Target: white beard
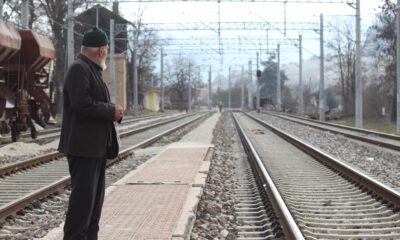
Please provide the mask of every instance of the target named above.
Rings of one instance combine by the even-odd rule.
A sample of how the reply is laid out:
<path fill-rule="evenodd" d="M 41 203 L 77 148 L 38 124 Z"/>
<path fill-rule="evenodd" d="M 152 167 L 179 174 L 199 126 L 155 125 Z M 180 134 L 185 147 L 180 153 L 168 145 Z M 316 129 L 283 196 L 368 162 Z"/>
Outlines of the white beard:
<path fill-rule="evenodd" d="M 102 67 L 103 71 L 106 70 L 107 67 L 106 62 L 106 58 L 105 58 L 101 60 L 100 65 Z"/>

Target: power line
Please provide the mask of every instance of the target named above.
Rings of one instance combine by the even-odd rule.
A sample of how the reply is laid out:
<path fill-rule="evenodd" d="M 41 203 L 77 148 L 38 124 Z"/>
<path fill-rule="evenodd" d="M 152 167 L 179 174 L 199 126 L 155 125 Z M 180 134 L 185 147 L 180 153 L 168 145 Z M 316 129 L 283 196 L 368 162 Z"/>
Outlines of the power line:
<path fill-rule="evenodd" d="M 119 0 L 115 1 L 111 0 L 107 1 L 108 0 L 102 1 L 91 1 L 89 0 L 88 3 L 108 3 L 112 2 L 129 3 L 145 3 L 166 2 L 219 2 L 252 2 L 264 2 L 281 3 L 285 3 L 283 2 L 290 3 L 329 3 L 342 4 L 344 3 L 349 4 L 353 4 L 356 2 L 353 0 Z"/>
<path fill-rule="evenodd" d="M 207 31 L 217 31 L 219 28 L 225 31 L 229 30 L 233 31 L 252 30 L 264 30 L 273 28 L 276 29 L 284 29 L 285 23 L 279 22 L 266 22 L 268 21 L 257 22 L 251 21 L 253 22 L 205 22 L 197 23 L 199 22 L 177 23 L 148 23 L 142 24 L 145 26 L 156 31 L 192 31 L 196 30 Z M 319 28 L 319 24 L 315 22 L 286 22 L 286 29 L 289 30 L 311 30 Z"/>

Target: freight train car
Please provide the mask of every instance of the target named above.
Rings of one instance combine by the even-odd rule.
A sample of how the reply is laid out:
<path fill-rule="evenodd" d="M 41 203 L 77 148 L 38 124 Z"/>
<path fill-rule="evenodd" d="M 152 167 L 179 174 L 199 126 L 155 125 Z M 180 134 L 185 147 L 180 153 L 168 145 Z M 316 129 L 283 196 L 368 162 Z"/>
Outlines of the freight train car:
<path fill-rule="evenodd" d="M 30 130 L 32 138 L 36 138 L 37 132 L 34 122 L 44 128 L 55 115 L 53 92 L 51 86 L 49 63 L 54 57 L 55 53 L 54 47 L 49 38 L 29 30 L 19 30 L 14 26 L 8 23 L 0 21 L 0 134 L 6 134 L 11 132 L 12 140 L 16 141 L 22 131 Z"/>

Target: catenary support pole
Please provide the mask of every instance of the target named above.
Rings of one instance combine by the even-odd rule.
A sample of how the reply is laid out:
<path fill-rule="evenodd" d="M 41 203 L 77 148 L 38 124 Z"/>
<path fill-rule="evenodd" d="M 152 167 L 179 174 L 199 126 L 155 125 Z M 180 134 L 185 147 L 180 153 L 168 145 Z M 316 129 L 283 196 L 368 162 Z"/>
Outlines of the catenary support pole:
<path fill-rule="evenodd" d="M 208 91 L 208 110 L 211 110 L 212 106 L 212 85 L 211 81 L 212 75 L 211 76 L 212 70 L 211 64 L 209 67 L 209 72 L 208 87 L 209 88 Z"/>
<path fill-rule="evenodd" d="M 396 112 L 396 133 L 400 135 L 400 0 L 398 0 L 397 3 L 397 7 L 396 26 L 396 32 L 397 36 L 396 43 L 396 50 L 397 54 L 396 65 L 397 77 L 396 75 L 397 81 L 397 94 L 396 96 L 397 100 L 396 105 L 397 103 Z"/>
<path fill-rule="evenodd" d="M 361 33 L 360 35 L 361 27 L 360 0 L 357 0 L 356 3 L 356 54 L 355 69 L 356 73 L 355 77 L 356 87 L 355 98 L 356 96 L 355 111 L 356 118 L 355 120 L 357 129 L 358 128 L 362 128 L 363 126 L 363 115 L 362 106 L 363 108 L 362 100 L 362 96 L 363 88 L 361 72 Z"/>
<path fill-rule="evenodd" d="M 298 112 L 301 117 L 304 113 L 304 106 L 303 93 L 304 95 L 303 86 L 303 66 L 302 47 L 302 35 L 299 35 L 299 94 L 299 110 Z"/>
<path fill-rule="evenodd" d="M 192 109 L 191 108 L 192 101 L 191 101 L 192 96 L 191 77 L 191 65 L 189 62 L 189 67 L 188 78 L 189 82 L 188 80 L 188 109 L 187 107 L 188 112 L 191 112 Z"/>
<path fill-rule="evenodd" d="M 277 77 L 277 90 L 276 88 L 277 94 L 277 110 L 280 111 L 281 111 L 281 85 L 280 68 L 280 44 L 278 44 L 277 47 L 277 73 L 276 71 Z"/>
<path fill-rule="evenodd" d="M 249 109 L 253 109 L 254 108 L 253 103 L 253 82 L 252 78 L 253 74 L 252 69 L 252 62 L 251 59 L 248 63 L 248 81 L 248 107 Z"/>
<path fill-rule="evenodd" d="M 133 106 L 134 104 L 133 109 L 134 114 L 137 114 L 138 110 L 138 81 L 137 62 L 137 50 L 138 44 L 137 46 L 137 41 L 135 41 L 133 52 L 132 63 L 133 61 Z"/>
<path fill-rule="evenodd" d="M 324 87 L 325 89 L 324 78 L 324 29 L 323 18 L 323 14 L 321 14 L 320 17 L 320 75 L 319 94 L 319 120 L 321 121 L 325 121 L 325 92 Z"/>
<path fill-rule="evenodd" d="M 3 20 L 3 11 L 4 1 L 2 0 L 0 0 L 0 20 Z"/>
<path fill-rule="evenodd" d="M 114 27 L 114 19 L 110 19 L 110 57 L 109 55 L 110 63 L 110 82 L 109 80 L 110 89 L 111 101 L 114 103 L 116 103 L 116 86 L 115 67 L 115 54 Z"/>
<path fill-rule="evenodd" d="M 29 29 L 29 4 L 28 0 L 22 0 L 21 7 L 21 23 L 22 29 L 26 29 L 25 30 Z"/>
<path fill-rule="evenodd" d="M 231 68 L 229 65 L 228 81 L 228 109 L 231 109 Z"/>
<path fill-rule="evenodd" d="M 258 72 L 260 71 L 259 68 L 259 54 L 257 51 L 257 80 L 256 84 L 257 88 L 256 97 L 256 109 L 259 110 L 260 110 L 260 76 L 258 76 Z"/>
<path fill-rule="evenodd" d="M 70 66 L 74 60 L 74 38 L 73 31 L 74 27 L 73 10 L 72 1 L 74 0 L 68 0 L 67 5 L 68 5 L 67 12 L 67 65 Z"/>
<path fill-rule="evenodd" d="M 245 91 L 244 89 L 245 87 L 245 83 L 244 70 L 244 66 L 242 65 L 241 81 L 242 82 L 241 91 L 241 109 L 244 110 L 245 106 L 245 99 L 244 101 L 245 95 L 244 96 Z"/>
<path fill-rule="evenodd" d="M 163 48 L 161 48 L 161 74 L 160 79 L 161 82 L 160 87 L 161 94 L 160 104 L 161 112 L 164 112 L 164 57 Z"/>

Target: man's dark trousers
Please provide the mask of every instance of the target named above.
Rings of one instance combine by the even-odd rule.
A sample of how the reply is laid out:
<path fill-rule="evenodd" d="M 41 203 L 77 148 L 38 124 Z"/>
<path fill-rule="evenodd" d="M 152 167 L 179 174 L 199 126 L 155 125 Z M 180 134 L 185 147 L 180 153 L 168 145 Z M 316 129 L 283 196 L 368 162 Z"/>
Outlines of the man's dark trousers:
<path fill-rule="evenodd" d="M 71 178 L 71 185 L 72 189 L 69 201 L 69 206 L 67 212 L 64 228 L 64 240 L 96 240 L 99 229 L 99 222 L 104 199 L 105 183 L 105 173 L 106 155 L 102 158 L 91 158 L 67 156 Z"/>

